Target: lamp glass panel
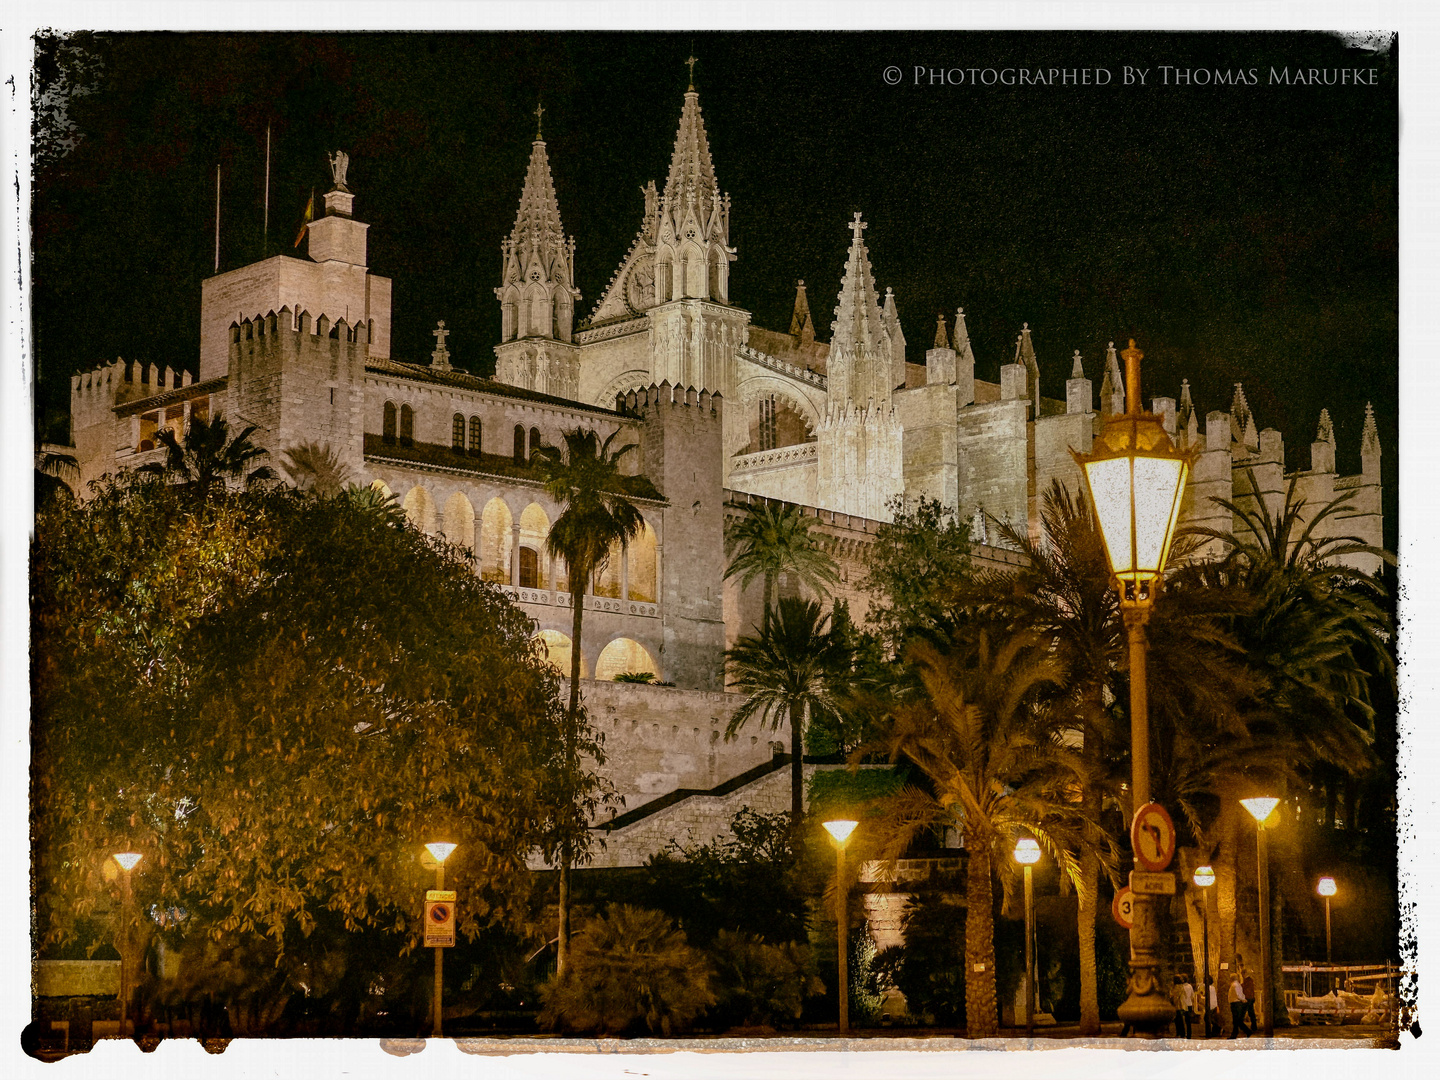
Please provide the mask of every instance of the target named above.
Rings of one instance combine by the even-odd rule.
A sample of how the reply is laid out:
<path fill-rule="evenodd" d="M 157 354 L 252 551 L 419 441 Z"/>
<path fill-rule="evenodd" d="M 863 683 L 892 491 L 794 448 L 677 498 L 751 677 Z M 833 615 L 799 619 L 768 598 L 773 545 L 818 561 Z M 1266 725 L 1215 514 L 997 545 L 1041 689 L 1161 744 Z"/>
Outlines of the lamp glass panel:
<path fill-rule="evenodd" d="M 1202 887 L 1207 887 L 1214 884 L 1216 877 L 1212 867 L 1207 865 L 1196 869 L 1193 876 L 1193 880 L 1196 885 Z"/>
<path fill-rule="evenodd" d="M 1262 823 L 1268 818 L 1278 804 L 1279 799 L 1271 797 L 1254 797 L 1240 800 L 1250 814 L 1254 817 L 1257 822 Z"/>
<path fill-rule="evenodd" d="M 836 820 L 824 822 L 824 828 L 830 833 L 837 843 L 844 844 L 859 823 L 852 820 Z"/>
<path fill-rule="evenodd" d="M 1130 458 L 1119 457 L 1087 462 L 1084 466 L 1096 512 L 1113 571 L 1121 577 L 1133 570 L 1133 550 L 1131 540 L 1131 518 L 1130 495 L 1131 485 Z"/>
<path fill-rule="evenodd" d="M 118 853 L 113 856 L 116 861 L 124 870 L 129 871 L 141 860 L 142 855 L 138 853 Z"/>
<path fill-rule="evenodd" d="M 1136 569 L 1154 574 L 1161 571 L 1167 545 L 1167 538 L 1174 517 L 1183 470 L 1183 461 L 1172 458 L 1135 457 L 1134 464 Z"/>
<path fill-rule="evenodd" d="M 1041 850 L 1036 840 L 1030 837 L 1023 837 L 1018 840 L 1014 852 L 1014 857 L 1017 862 L 1026 865 L 1035 864 L 1041 857 Z"/>
<path fill-rule="evenodd" d="M 1319 880 L 1318 887 L 1318 891 L 1319 895 L 1327 897 L 1335 895 L 1337 890 L 1336 884 L 1333 878 L 1328 877 L 1324 877 Z"/>
<path fill-rule="evenodd" d="M 436 842 L 425 844 L 427 849 L 437 862 L 443 863 L 455 849 L 457 845 L 446 842 Z"/>

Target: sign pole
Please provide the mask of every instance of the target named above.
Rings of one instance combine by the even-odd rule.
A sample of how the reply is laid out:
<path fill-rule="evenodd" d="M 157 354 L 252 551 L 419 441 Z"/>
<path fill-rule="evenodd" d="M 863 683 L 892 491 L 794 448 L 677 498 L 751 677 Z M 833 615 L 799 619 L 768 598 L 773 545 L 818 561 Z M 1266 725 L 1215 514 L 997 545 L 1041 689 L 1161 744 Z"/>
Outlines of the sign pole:
<path fill-rule="evenodd" d="M 438 1039 L 442 1037 L 443 983 L 443 948 L 437 945 L 434 949 L 433 1025 L 432 1036 Z M 436 871 L 436 891 L 444 891 L 444 864 L 439 862 Z"/>

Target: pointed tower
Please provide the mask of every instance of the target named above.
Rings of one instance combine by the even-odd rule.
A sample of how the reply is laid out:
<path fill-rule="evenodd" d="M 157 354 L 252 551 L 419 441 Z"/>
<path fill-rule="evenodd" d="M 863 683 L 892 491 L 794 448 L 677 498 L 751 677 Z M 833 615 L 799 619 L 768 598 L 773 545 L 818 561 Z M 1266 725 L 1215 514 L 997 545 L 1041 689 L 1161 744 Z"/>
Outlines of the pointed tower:
<path fill-rule="evenodd" d="M 1027 396 L 1031 404 L 1031 419 L 1038 419 L 1040 415 L 1040 405 L 1039 370 L 1027 321 L 1023 324 L 1022 331 L 1017 341 L 1017 348 L 1014 363 L 1023 367 L 1026 375 L 1025 381 Z"/>
<path fill-rule="evenodd" d="M 943 313 L 937 314 L 937 325 L 934 345 L 926 354 L 926 385 L 953 384 L 955 380 L 956 352 L 951 348 Z"/>
<path fill-rule="evenodd" d="M 906 343 L 899 319 L 893 289 L 887 287 L 882 310 L 882 325 L 890 346 L 891 360 L 890 382 L 892 390 L 904 388 L 907 382 L 906 369 Z"/>
<path fill-rule="evenodd" d="M 1198 415 L 1194 407 L 1188 380 L 1182 380 L 1182 389 L 1180 401 L 1177 410 L 1176 425 L 1182 448 L 1198 445 L 1199 427 Z"/>
<path fill-rule="evenodd" d="M 1107 345 L 1106 365 L 1100 393 L 1101 419 L 1125 412 L 1125 390 L 1113 341 Z"/>
<path fill-rule="evenodd" d="M 1259 449 L 1260 443 L 1258 431 L 1241 383 L 1236 382 L 1230 413 L 1231 417 L 1231 441 L 1238 443 L 1248 451 L 1253 452 Z"/>
<path fill-rule="evenodd" d="M 653 268 L 653 304 L 647 304 L 650 323 L 651 380 L 728 394 L 729 374 L 737 350 L 746 340 L 749 314 L 728 304 L 729 265 L 737 256 L 729 244 L 730 201 L 718 186 L 695 87 L 692 80 L 685 94 L 669 172 L 653 218 L 644 235 L 652 236 L 654 247 L 647 264 Z M 733 422 L 739 423 L 743 414 L 732 409 Z"/>
<path fill-rule="evenodd" d="M 835 311 L 827 368 L 827 408 L 817 432 L 817 503 L 825 509 L 880 520 L 890 520 L 887 501 L 902 491 L 901 428 L 892 405 L 894 350 L 862 235 L 866 225 L 857 211 L 850 225 L 853 235 Z"/>
<path fill-rule="evenodd" d="M 959 388 L 958 405 L 963 406 L 974 402 L 974 372 L 975 360 L 962 307 L 957 309 L 954 331 L 952 339 L 956 356 L 954 380 Z"/>
<path fill-rule="evenodd" d="M 1380 477 L 1380 467 L 1381 449 L 1378 437 L 1378 431 L 1372 403 L 1367 403 L 1361 441 L 1362 476 L 1378 485 Z"/>
<path fill-rule="evenodd" d="M 1327 409 L 1322 409 L 1318 424 L 1316 437 L 1311 446 L 1311 471 L 1318 473 L 1335 473 L 1335 439 L 1332 421 Z"/>
<path fill-rule="evenodd" d="M 813 343 L 815 336 L 814 326 L 809 307 L 804 279 L 797 280 L 795 303 L 789 332 L 797 347 Z"/>
<path fill-rule="evenodd" d="M 578 394 L 578 352 L 571 346 L 575 305 L 581 294 L 574 284 L 575 240 L 564 235 L 546 147 L 538 124 L 544 110 L 537 106 L 537 131 L 521 195 L 516 221 L 510 236 L 502 242 L 502 284 L 494 290 L 502 310 L 502 344 L 496 347 L 496 381 L 572 399 Z"/>
<path fill-rule="evenodd" d="M 1071 376 L 1066 383 L 1066 411 L 1071 414 L 1092 412 L 1092 382 L 1085 377 L 1081 355 L 1078 349 L 1074 351 Z"/>

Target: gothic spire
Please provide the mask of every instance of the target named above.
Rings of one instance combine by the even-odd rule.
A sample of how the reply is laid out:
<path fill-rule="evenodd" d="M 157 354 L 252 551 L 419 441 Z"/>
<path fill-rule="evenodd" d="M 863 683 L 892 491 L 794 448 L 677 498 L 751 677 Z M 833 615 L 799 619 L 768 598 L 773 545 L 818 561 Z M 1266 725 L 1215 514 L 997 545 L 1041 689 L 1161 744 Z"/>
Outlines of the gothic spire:
<path fill-rule="evenodd" d="M 685 95 L 669 173 L 663 190 L 662 213 L 669 215 L 676 230 L 680 230 L 687 208 L 694 207 L 697 224 L 704 228 L 721 200 L 696 92 L 692 86 Z"/>
<path fill-rule="evenodd" d="M 1377 426 L 1372 403 L 1367 402 L 1364 423 L 1362 431 L 1361 448 L 1362 455 L 1378 455 L 1380 451 Z"/>
<path fill-rule="evenodd" d="M 1315 441 L 1334 443 L 1334 432 L 1332 420 L 1327 408 L 1322 408 Z M 1369 417 L 1373 422 L 1373 414 Z"/>
<path fill-rule="evenodd" d="M 556 195 L 544 141 L 537 137 L 532 144 L 532 152 L 520 200 L 516 223 L 511 235 L 512 242 L 518 247 L 526 243 L 542 243 L 548 241 L 563 244 L 564 239 Z"/>
<path fill-rule="evenodd" d="M 1083 363 L 1080 351 L 1076 349 L 1073 355 L 1073 359 L 1071 379 L 1084 379 Z"/>
<path fill-rule="evenodd" d="M 962 364 L 968 362 L 973 370 L 974 359 L 971 345 L 969 340 L 963 307 L 959 307 L 957 311 L 953 339 L 953 346 L 957 354 L 957 363 Z"/>
<path fill-rule="evenodd" d="M 1194 412 L 1194 408 L 1188 378 L 1182 381 L 1182 390 L 1177 412 L 1177 430 L 1184 430 L 1188 424 L 1188 420 Z"/>
<path fill-rule="evenodd" d="M 790 330 L 790 335 L 796 340 L 797 344 L 812 342 L 814 338 L 814 325 L 808 305 L 805 283 L 803 279 L 798 279 L 796 289 L 796 295 Z"/>
<path fill-rule="evenodd" d="M 850 225 L 853 236 L 831 329 L 832 333 L 831 349 L 832 355 L 838 350 L 853 354 L 866 350 L 874 351 L 878 344 L 878 334 L 883 320 L 867 248 L 861 233 L 868 227 L 857 210 Z"/>
<path fill-rule="evenodd" d="M 943 311 L 942 313 L 937 314 L 937 326 L 934 344 L 932 347 L 936 349 L 949 349 L 950 347 Z"/>
<path fill-rule="evenodd" d="M 1252 415 L 1241 383 L 1237 382 L 1234 386 L 1234 392 L 1230 409 L 1231 421 L 1232 441 L 1239 442 L 1249 446 L 1251 441 L 1248 436 L 1249 429 L 1254 426 Z"/>
<path fill-rule="evenodd" d="M 495 292 L 502 305 L 502 342 L 520 337 L 541 337 L 570 341 L 573 324 L 574 303 L 581 297 L 573 282 L 574 242 L 564 234 L 544 140 L 534 139 L 513 232 L 502 243 L 502 284 Z M 522 304 L 522 292 L 533 292 L 537 285 L 545 294 Z M 537 106 L 537 122 L 543 111 Z"/>
<path fill-rule="evenodd" d="M 1125 391 L 1114 344 L 1112 340 L 1107 347 L 1105 370 L 1100 393 L 1102 417 L 1125 412 Z"/>

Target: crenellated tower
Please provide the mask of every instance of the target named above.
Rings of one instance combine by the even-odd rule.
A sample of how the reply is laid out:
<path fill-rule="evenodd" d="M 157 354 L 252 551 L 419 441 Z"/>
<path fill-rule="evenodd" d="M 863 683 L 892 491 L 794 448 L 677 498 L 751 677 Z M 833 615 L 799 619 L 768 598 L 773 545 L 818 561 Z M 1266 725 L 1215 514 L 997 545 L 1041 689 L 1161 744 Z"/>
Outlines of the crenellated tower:
<path fill-rule="evenodd" d="M 893 405 L 895 347 L 877 291 L 863 234 L 866 225 L 857 211 L 850 226 L 853 236 L 835 312 L 828 360 L 826 412 L 818 428 L 816 501 L 823 508 L 884 521 L 891 517 L 886 501 L 903 490 L 902 428 Z"/>
<path fill-rule="evenodd" d="M 513 231 L 502 243 L 502 284 L 494 290 L 502 311 L 502 343 L 496 347 L 496 381 L 563 397 L 578 396 L 578 351 L 572 344 L 575 308 L 581 294 L 574 284 L 575 242 L 564 235 L 546 147 L 538 125 Z M 537 107 L 537 119 L 544 111 Z"/>

